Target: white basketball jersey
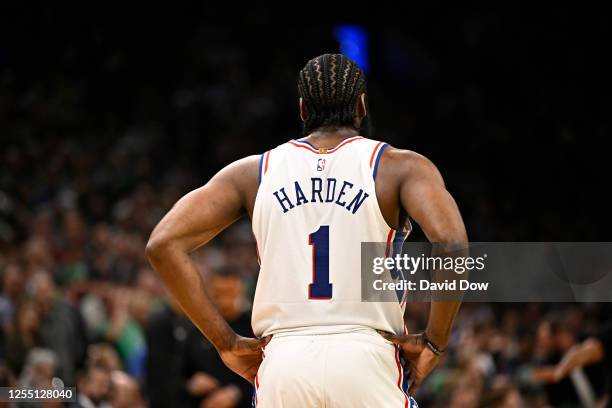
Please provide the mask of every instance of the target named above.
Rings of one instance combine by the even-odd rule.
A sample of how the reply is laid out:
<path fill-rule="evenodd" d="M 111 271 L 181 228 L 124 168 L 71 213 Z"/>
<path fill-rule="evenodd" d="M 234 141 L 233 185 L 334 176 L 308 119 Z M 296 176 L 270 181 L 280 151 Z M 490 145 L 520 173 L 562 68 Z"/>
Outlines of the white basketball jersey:
<path fill-rule="evenodd" d="M 387 242 L 386 256 L 395 247 L 400 246 L 409 231 L 395 231 L 388 226 L 378 204 L 375 191 L 375 179 L 379 158 L 387 144 L 358 136 L 344 140 L 333 149 L 318 149 L 307 142 L 292 140 L 263 154 L 260 166 L 260 183 L 253 210 L 253 230 L 257 242 L 260 269 L 254 301 L 252 319 L 253 332 L 258 336 L 287 332 L 306 334 L 336 333 L 371 328 L 400 333 L 405 331 L 403 316 L 405 305 L 398 302 L 368 302 L 361 299 L 361 242 Z"/>

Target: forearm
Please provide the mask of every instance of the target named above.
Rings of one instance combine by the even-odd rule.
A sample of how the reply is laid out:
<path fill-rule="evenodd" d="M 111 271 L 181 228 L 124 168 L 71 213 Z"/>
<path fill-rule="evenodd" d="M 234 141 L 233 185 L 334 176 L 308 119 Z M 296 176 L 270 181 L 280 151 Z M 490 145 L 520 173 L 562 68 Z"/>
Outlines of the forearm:
<path fill-rule="evenodd" d="M 450 257 L 454 258 L 468 256 L 468 240 L 466 230 L 458 208 L 450 193 L 446 190 L 441 176 L 433 164 L 424 158 L 413 158 L 412 164 L 408 169 L 400 191 L 400 199 L 403 207 L 410 216 L 420 225 L 427 238 L 432 244 L 431 256 L 443 258 Z M 457 290 L 433 290 L 431 294 L 430 314 L 426 333 L 429 340 L 441 349 L 446 348 L 454 319 L 462 300 L 462 293 Z M 465 272 L 462 276 L 451 269 L 447 270 L 435 263 L 437 269 L 432 270 L 431 279 L 432 283 L 444 284 L 446 281 L 451 282 L 461 279 L 466 279 Z"/>
<path fill-rule="evenodd" d="M 439 349 L 446 349 L 451 332 L 454 319 L 460 307 L 462 299 L 463 292 L 458 289 L 432 293 L 430 307 L 430 311 L 426 334 L 430 341 L 434 343 Z M 444 258 L 464 258 L 469 255 L 467 239 L 462 233 L 461 236 L 447 243 L 433 243 L 432 256 Z M 436 270 L 432 272 L 432 281 L 439 283 L 456 281 L 460 279 L 467 279 L 467 272 L 458 275 L 454 270 Z"/>
<path fill-rule="evenodd" d="M 202 277 L 193 261 L 187 252 L 175 247 L 170 243 L 160 243 L 150 242 L 147 246 L 147 255 L 152 265 L 159 274 L 171 294 L 186 314 L 196 326 L 211 342 L 219 352 L 230 349 L 233 344 L 236 334 L 219 313 L 207 294 Z"/>
<path fill-rule="evenodd" d="M 426 334 L 429 340 L 442 350 L 446 348 L 448 343 L 455 315 L 459 309 L 461 302 L 432 301 L 430 308 L 430 316 L 426 331 Z"/>
<path fill-rule="evenodd" d="M 571 348 L 566 354 L 557 366 L 560 376 L 564 377 L 568 375 L 577 368 L 592 364 L 598 362 L 603 358 L 603 354 L 600 342 L 597 339 L 591 338 L 578 345 Z"/>

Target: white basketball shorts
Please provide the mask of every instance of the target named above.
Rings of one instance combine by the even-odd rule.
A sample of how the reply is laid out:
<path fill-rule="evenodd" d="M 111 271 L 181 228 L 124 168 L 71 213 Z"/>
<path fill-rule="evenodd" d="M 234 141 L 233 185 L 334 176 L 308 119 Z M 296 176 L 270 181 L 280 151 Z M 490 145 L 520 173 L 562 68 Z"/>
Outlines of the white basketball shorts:
<path fill-rule="evenodd" d="M 354 407 L 373 408 L 418 408 L 417 403 L 405 392 L 407 385 L 397 348 L 374 331 L 366 330 L 357 332 L 336 334 L 315 335 L 275 334 L 264 350 L 264 358 L 255 380 L 254 405 L 259 408 L 350 408 Z"/>

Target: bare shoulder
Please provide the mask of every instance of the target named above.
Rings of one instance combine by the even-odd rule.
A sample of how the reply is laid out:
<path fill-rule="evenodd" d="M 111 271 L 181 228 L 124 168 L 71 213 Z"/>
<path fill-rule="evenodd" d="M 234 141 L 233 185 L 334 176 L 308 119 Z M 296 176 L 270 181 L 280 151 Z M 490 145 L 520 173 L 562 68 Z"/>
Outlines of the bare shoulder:
<path fill-rule="evenodd" d="M 253 179 L 258 180 L 259 176 L 260 155 L 251 155 L 233 162 L 228 165 L 219 172 L 213 179 L 220 177 L 228 179 L 232 179 L 239 182 L 242 181 L 250 181 Z"/>
<path fill-rule="evenodd" d="M 261 155 L 251 155 L 231 163 L 220 171 L 211 179 L 210 184 L 223 183 L 231 186 L 239 196 L 243 207 L 250 216 L 252 212 L 259 184 L 259 171 L 261 159 Z"/>
<path fill-rule="evenodd" d="M 436 166 L 425 156 L 410 150 L 400 149 L 389 146 L 384 151 L 381 157 L 379 165 L 379 172 L 388 176 L 392 176 L 402 181 L 420 179 L 427 179 L 433 182 L 444 183 L 441 175 Z"/>

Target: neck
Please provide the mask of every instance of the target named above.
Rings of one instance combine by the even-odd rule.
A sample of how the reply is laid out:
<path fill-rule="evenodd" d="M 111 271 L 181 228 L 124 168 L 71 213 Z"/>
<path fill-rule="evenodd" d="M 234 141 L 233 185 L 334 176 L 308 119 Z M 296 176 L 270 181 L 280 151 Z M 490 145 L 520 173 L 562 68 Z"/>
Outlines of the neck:
<path fill-rule="evenodd" d="M 344 139 L 359 135 L 359 132 L 353 128 L 344 127 L 335 128 L 320 128 L 311 133 L 303 139 L 308 141 L 316 147 L 319 148 L 333 148 Z"/>

